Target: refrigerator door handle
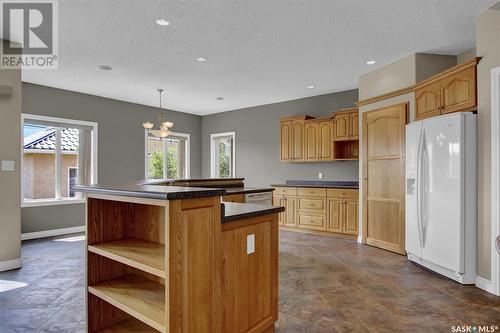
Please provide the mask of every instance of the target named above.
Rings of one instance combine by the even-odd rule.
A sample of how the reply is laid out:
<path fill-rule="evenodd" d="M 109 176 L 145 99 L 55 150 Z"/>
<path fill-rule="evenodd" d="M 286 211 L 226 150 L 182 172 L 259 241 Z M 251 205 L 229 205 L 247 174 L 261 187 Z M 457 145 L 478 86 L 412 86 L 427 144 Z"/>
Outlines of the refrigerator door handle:
<path fill-rule="evenodd" d="M 422 186 L 421 182 L 422 176 L 421 178 L 422 166 L 421 167 L 422 159 L 422 148 L 423 132 L 423 128 L 420 133 L 420 134 L 417 152 L 417 161 L 416 184 L 416 190 L 417 212 L 417 221 L 419 236 L 419 240 L 421 248 L 423 248 L 423 240 L 422 219 Z"/>
<path fill-rule="evenodd" d="M 422 240 L 423 248 L 425 248 L 426 239 L 428 227 L 428 204 L 427 202 L 428 198 L 427 193 L 428 181 L 428 177 L 430 173 L 429 166 L 429 160 L 427 142 L 425 136 L 425 132 L 423 129 L 422 136 L 422 165 L 423 163 L 422 172 L 422 193 L 423 191 L 422 200 L 422 214 L 421 212 L 422 220 Z"/>

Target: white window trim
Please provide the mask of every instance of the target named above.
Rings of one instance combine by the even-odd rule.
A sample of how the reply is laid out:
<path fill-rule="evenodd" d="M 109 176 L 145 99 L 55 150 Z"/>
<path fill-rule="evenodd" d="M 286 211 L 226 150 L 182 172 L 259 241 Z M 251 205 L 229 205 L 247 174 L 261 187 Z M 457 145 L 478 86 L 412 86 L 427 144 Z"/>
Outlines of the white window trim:
<path fill-rule="evenodd" d="M 24 125 L 25 121 L 33 120 L 44 121 L 55 123 L 60 123 L 63 125 L 71 124 L 83 126 L 87 126 L 92 128 L 92 154 L 93 158 L 92 165 L 92 183 L 98 183 L 98 123 L 94 122 L 47 116 L 28 114 L 22 113 L 21 116 L 21 173 L 24 171 L 24 156 L 23 152 L 24 142 Z M 24 177 L 21 175 L 21 207 L 35 207 L 60 205 L 85 203 L 85 199 L 76 197 L 74 198 L 61 198 L 57 199 L 53 198 L 43 199 L 32 199 L 24 200 Z M 60 183 L 62 175 L 60 177 L 56 177 L 55 181 Z M 56 169 L 58 168 L 57 163 L 58 159 L 56 157 Z M 56 133 L 56 141 L 57 139 L 57 131 Z M 57 150 L 58 145 L 56 145 Z"/>
<path fill-rule="evenodd" d="M 190 178 L 190 133 L 171 132 L 170 136 L 173 136 L 185 138 L 185 163 L 184 170 L 185 178 Z M 147 154 L 148 145 L 147 147 L 148 133 L 146 129 L 144 132 L 144 173 L 144 179 L 149 181 L 148 174 L 148 166 L 149 168 Z M 163 172 L 164 176 L 168 173 L 166 169 L 167 165 L 166 160 L 166 154 L 164 154 L 164 168 Z M 163 151 L 166 151 L 166 142 L 167 141 L 163 140 Z"/>
<path fill-rule="evenodd" d="M 218 137 L 231 136 L 232 136 L 233 141 L 232 150 L 232 159 L 231 178 L 235 178 L 236 176 L 236 154 L 235 150 L 236 144 L 235 132 L 233 131 L 234 132 L 215 133 L 210 135 L 210 159 L 211 177 L 214 178 L 216 177 L 215 158 L 215 143 L 214 139 Z"/>

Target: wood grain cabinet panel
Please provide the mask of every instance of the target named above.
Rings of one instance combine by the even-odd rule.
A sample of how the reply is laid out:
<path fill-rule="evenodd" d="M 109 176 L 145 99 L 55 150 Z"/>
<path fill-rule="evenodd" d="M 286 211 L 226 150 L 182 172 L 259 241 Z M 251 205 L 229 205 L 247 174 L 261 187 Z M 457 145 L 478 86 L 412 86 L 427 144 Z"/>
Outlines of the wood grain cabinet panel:
<path fill-rule="evenodd" d="M 307 213 L 299 212 L 298 215 L 299 216 L 298 221 L 299 227 L 306 228 L 306 229 L 325 230 L 326 228 L 326 216 L 322 215 L 316 215 Z"/>
<path fill-rule="evenodd" d="M 297 201 L 295 196 L 284 196 L 283 199 L 285 210 L 286 211 L 281 214 L 284 214 L 283 223 L 286 226 L 294 226 L 296 225 L 296 221 Z"/>
<path fill-rule="evenodd" d="M 448 77 L 442 80 L 442 113 L 450 113 L 470 108 L 476 106 L 476 67 L 471 67 Z"/>
<path fill-rule="evenodd" d="M 343 218 L 343 206 L 342 199 L 335 198 L 337 199 L 328 199 L 328 223 L 327 230 L 333 232 L 342 233 L 343 229 L 342 228 L 343 222 L 342 224 Z"/>
<path fill-rule="evenodd" d="M 481 58 L 475 58 L 462 64 L 456 66 L 419 83 L 415 88 L 416 116 L 417 120 L 453 112 L 468 111 L 473 111 L 477 106 L 477 64 Z"/>
<path fill-rule="evenodd" d="M 318 130 L 319 126 L 317 122 L 310 123 L 305 123 L 305 160 L 310 161 L 314 161 L 318 160 L 319 156 L 318 147 Z"/>
<path fill-rule="evenodd" d="M 318 159 L 323 160 L 331 160 L 333 157 L 333 123 L 331 119 L 326 120 L 318 122 L 318 150 L 319 154 Z"/>
<path fill-rule="evenodd" d="M 276 206 L 284 206 L 283 199 L 283 195 L 273 195 L 273 205 Z M 284 223 L 284 216 L 286 212 L 286 209 L 285 212 L 282 212 L 278 213 L 278 223 L 279 225 L 283 225 Z"/>
<path fill-rule="evenodd" d="M 344 200 L 344 205 L 343 228 L 343 232 L 347 234 L 358 235 L 358 200 L 347 199 L 349 200 Z"/>
<path fill-rule="evenodd" d="M 357 108 L 355 112 L 350 113 L 350 139 L 353 140 L 357 140 L 359 137 L 359 114 Z"/>
<path fill-rule="evenodd" d="M 226 224 L 223 229 L 222 236 L 223 260 L 222 289 L 222 296 L 223 312 L 221 330 L 180 330 L 175 332 L 266 332 L 274 327 L 274 323 L 277 319 L 278 297 L 278 232 L 276 222 L 272 216 L 263 216 L 252 221 L 252 223 L 247 225 L 237 222 L 232 225 Z M 255 252 L 247 254 L 247 239 L 248 235 L 254 235 L 255 243 Z"/>
<path fill-rule="evenodd" d="M 290 161 L 291 159 L 291 121 L 282 121 L 280 124 L 280 160 L 283 161 Z"/>
<path fill-rule="evenodd" d="M 416 90 L 415 95 L 417 115 L 416 113 L 416 119 L 422 119 L 438 115 L 440 114 L 441 96 L 441 82 L 437 82 Z"/>
<path fill-rule="evenodd" d="M 334 136 L 335 140 L 349 140 L 351 123 L 350 120 L 350 114 L 348 113 L 343 113 L 334 116 Z"/>
<path fill-rule="evenodd" d="M 292 133 L 291 137 L 292 141 L 291 148 L 291 159 L 295 161 L 304 161 L 304 120 L 296 120 L 291 122 L 291 133 Z"/>

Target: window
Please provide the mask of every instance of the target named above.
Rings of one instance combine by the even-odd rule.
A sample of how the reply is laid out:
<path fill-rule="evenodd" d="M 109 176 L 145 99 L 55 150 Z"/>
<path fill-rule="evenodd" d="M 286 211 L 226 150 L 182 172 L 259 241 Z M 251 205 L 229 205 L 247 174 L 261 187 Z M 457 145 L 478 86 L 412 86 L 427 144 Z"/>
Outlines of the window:
<path fill-rule="evenodd" d="M 22 119 L 23 124 L 22 129 L 23 150 L 22 157 L 22 206 L 34 206 L 84 202 L 70 187 L 76 184 L 79 178 L 82 184 L 91 184 L 97 182 L 97 123 L 33 115 L 23 114 Z M 84 170 L 81 176 L 79 170 Z"/>
<path fill-rule="evenodd" d="M 166 138 L 160 138 L 154 137 L 146 132 L 145 137 L 145 179 L 178 179 L 189 178 L 189 159 L 190 135 L 182 133 L 173 133 Z"/>
<path fill-rule="evenodd" d="M 224 133 L 211 134 L 211 178 L 230 178 L 235 177 L 235 132 L 230 132 Z"/>

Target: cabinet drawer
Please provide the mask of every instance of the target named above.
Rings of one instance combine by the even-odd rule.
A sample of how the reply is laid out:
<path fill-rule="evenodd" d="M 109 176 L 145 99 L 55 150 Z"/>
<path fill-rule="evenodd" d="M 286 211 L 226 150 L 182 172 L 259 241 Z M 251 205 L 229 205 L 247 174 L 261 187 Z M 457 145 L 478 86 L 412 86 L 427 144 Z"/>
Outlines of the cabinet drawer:
<path fill-rule="evenodd" d="M 297 188 L 293 187 L 276 187 L 274 193 L 274 194 L 279 195 L 296 195 L 297 193 Z"/>
<path fill-rule="evenodd" d="M 321 215 L 305 214 L 299 213 L 298 215 L 299 217 L 298 222 L 299 226 L 304 228 L 315 229 L 324 230 L 326 227 L 326 216 Z"/>
<path fill-rule="evenodd" d="M 341 198 L 345 198 L 356 199 L 359 197 L 357 189 L 327 189 L 327 197 Z"/>
<path fill-rule="evenodd" d="M 311 210 L 321 212 L 326 212 L 326 199 L 312 198 L 301 198 L 303 197 L 299 198 L 299 210 Z"/>
<path fill-rule="evenodd" d="M 298 190 L 297 192 L 299 196 L 312 197 L 326 197 L 326 189 L 324 188 L 298 188 Z"/>

